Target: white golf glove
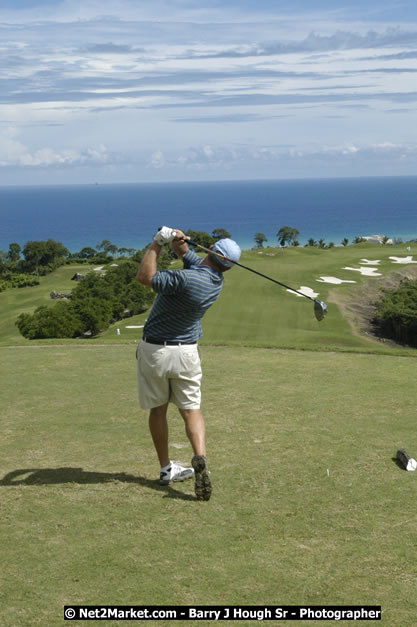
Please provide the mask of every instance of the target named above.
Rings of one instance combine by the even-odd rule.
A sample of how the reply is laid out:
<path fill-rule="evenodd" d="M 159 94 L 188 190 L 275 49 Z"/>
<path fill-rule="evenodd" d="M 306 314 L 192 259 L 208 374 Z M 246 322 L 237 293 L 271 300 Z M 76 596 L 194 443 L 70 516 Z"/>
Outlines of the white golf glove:
<path fill-rule="evenodd" d="M 161 246 L 165 244 L 170 243 L 175 239 L 176 233 L 173 229 L 169 228 L 170 227 L 162 226 L 158 231 L 154 237 L 154 241 Z"/>

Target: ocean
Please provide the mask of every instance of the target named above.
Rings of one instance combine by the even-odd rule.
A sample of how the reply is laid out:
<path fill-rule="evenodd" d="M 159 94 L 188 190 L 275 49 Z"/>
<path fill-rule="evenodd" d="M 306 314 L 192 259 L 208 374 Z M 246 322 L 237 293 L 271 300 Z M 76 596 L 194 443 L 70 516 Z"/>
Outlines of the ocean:
<path fill-rule="evenodd" d="M 243 249 L 253 248 L 255 233 L 262 232 L 268 239 L 266 245 L 277 246 L 276 234 L 282 226 L 294 227 L 300 231 L 299 241 L 302 246 L 310 238 L 340 244 L 345 237 L 352 241 L 355 237 L 379 234 L 405 241 L 417 238 L 417 177 L 382 177 L 378 178 L 363 178 L 183 183 L 35 186 L 0 186 L 0 249 L 7 252 L 10 242 L 17 242 L 23 247 L 27 241 L 53 239 L 61 242 L 73 253 L 87 246 L 95 247 L 105 238 L 119 247 L 140 249 L 147 245 L 158 227 L 162 225 L 211 233 L 216 228 L 226 228 Z"/>

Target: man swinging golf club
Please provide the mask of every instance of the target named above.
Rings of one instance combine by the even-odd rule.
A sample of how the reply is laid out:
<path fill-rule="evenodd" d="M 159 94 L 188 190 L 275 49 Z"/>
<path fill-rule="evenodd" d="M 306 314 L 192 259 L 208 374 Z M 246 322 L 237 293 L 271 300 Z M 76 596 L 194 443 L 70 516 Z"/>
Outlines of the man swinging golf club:
<path fill-rule="evenodd" d="M 237 243 L 227 237 L 214 243 L 213 250 L 225 256 L 228 260 L 217 257 L 209 252 L 203 260 L 189 248 L 187 242 L 190 238 L 179 229 L 161 227 L 143 257 L 136 278 L 141 284 L 151 287 L 158 295 L 144 327 L 143 337 L 137 349 L 139 402 L 142 409 L 149 409 L 149 427 L 160 465 L 160 484 L 166 485 L 195 476 L 195 492 L 198 500 L 210 500 L 212 488 L 206 457 L 205 422 L 200 409 L 202 371 L 197 341 L 202 337 L 201 320 L 208 308 L 216 301 L 223 287 L 223 273 L 228 270 L 239 260 L 241 251 Z M 193 449 L 192 468 L 186 468 L 171 461 L 168 448 L 168 433 L 167 412 L 169 401 L 175 404 L 184 420 L 186 433 Z M 169 245 L 183 263 L 183 269 L 157 271 L 157 259 L 165 243 Z"/>

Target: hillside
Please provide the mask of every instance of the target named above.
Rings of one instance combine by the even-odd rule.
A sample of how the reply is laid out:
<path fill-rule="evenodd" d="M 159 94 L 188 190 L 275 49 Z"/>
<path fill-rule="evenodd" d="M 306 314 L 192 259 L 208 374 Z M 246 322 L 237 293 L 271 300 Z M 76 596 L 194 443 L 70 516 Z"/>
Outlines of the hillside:
<path fill-rule="evenodd" d="M 313 303 L 243 269 L 236 267 L 225 275 L 225 287 L 219 300 L 209 311 L 203 321 L 204 337 L 201 344 L 238 345 L 315 350 L 329 350 L 371 352 L 402 352 L 414 354 L 406 349 L 392 346 L 371 337 L 369 327 L 359 313 L 369 307 L 371 297 L 376 297 L 381 286 L 394 281 L 399 277 L 416 273 L 417 245 L 408 250 L 407 245 L 386 246 L 365 243 L 330 249 L 302 248 L 271 249 L 244 251 L 240 262 L 298 290 L 308 289 L 308 293 L 326 302 L 329 308 L 328 316 L 320 323 L 314 318 Z M 20 312 L 32 312 L 38 305 L 51 303 L 49 295 L 52 290 L 70 291 L 74 286 L 71 277 L 77 271 L 86 272 L 86 266 L 64 266 L 41 280 L 40 286 L 9 290 L 0 294 L 0 345 L 34 344 L 21 337 L 14 324 Z M 136 343 L 141 336 L 141 329 L 147 317 L 147 313 L 119 321 L 96 339 L 81 341 L 96 343 Z M 79 343 L 80 340 L 60 340 L 59 343 Z M 56 343 L 56 340 L 43 340 L 43 343 Z"/>

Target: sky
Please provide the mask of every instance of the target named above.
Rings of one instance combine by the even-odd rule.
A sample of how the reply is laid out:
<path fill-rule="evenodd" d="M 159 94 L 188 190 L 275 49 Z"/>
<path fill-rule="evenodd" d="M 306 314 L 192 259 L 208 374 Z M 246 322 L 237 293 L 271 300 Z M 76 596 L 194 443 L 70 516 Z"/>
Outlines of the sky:
<path fill-rule="evenodd" d="M 417 3 L 413 0 L 79 0 L 0 0 L 0 185 L 116 183 L 417 175 Z"/>

